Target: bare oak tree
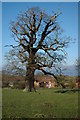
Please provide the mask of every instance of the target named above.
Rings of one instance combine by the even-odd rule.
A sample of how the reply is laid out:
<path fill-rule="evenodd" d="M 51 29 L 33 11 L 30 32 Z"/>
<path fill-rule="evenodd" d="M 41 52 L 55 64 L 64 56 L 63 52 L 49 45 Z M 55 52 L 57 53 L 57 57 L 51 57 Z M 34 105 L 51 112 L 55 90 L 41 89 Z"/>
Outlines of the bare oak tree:
<path fill-rule="evenodd" d="M 59 9 L 56 13 L 52 12 L 52 15 L 49 15 L 45 13 L 45 10 L 41 11 L 40 8 L 36 7 L 35 8 L 31 8 L 29 9 L 25 12 L 21 14 L 19 14 L 16 20 L 11 22 L 11 26 L 12 36 L 16 43 L 15 45 L 9 45 L 13 48 L 12 51 L 12 56 L 14 56 L 14 58 L 18 58 L 19 59 L 19 63 L 25 63 L 26 67 L 26 80 L 28 81 L 29 87 L 29 89 L 31 92 L 33 87 L 34 89 L 34 74 L 35 70 L 41 70 L 44 74 L 48 75 L 47 74 L 54 76 L 56 83 L 59 84 L 57 77 L 52 71 L 50 73 L 49 69 L 53 68 L 57 69 L 56 66 L 57 64 L 62 62 L 65 58 L 66 53 L 64 48 L 68 45 L 70 38 L 61 38 L 61 32 L 62 32 L 59 26 L 57 21 L 58 17 L 61 13 L 60 14 Z M 46 69 L 47 67 L 47 71 Z"/>

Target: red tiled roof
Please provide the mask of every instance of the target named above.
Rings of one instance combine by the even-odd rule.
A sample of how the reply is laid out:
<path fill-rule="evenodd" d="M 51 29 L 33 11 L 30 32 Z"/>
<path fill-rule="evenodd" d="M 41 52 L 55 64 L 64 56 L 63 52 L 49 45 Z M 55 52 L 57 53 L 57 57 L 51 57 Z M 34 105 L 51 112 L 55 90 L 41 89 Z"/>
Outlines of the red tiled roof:
<path fill-rule="evenodd" d="M 55 80 L 53 79 L 55 78 L 51 76 L 47 76 L 45 75 L 43 76 L 35 76 L 35 80 L 39 81 L 40 82 L 47 82 Z"/>

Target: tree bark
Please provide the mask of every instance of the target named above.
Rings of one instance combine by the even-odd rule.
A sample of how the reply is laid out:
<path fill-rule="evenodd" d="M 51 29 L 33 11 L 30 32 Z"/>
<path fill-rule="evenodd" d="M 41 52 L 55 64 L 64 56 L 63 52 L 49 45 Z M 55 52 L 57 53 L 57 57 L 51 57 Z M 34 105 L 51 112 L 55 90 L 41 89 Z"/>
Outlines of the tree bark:
<path fill-rule="evenodd" d="M 34 70 L 29 67 L 27 69 L 26 75 L 26 79 L 28 83 L 28 87 L 29 85 L 28 90 L 30 92 L 32 92 L 32 89 L 34 89 Z"/>

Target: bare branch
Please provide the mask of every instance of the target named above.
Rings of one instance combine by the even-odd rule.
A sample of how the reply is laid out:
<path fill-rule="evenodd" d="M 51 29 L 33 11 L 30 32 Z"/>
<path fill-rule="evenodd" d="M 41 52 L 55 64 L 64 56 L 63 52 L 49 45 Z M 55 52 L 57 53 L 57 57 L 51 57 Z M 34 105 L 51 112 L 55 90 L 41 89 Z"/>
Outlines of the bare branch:
<path fill-rule="evenodd" d="M 54 29 L 52 29 L 46 33 L 46 36 L 50 34 L 51 32 L 55 30 L 56 26 L 54 27 L 52 28 Z"/>
<path fill-rule="evenodd" d="M 40 70 L 46 75 L 52 75 L 55 79 L 57 84 L 59 85 L 59 83 L 58 79 L 53 73 L 45 71 L 43 67 L 39 65 L 38 68 Z"/>
<path fill-rule="evenodd" d="M 21 46 L 19 45 L 16 46 L 12 45 L 6 45 L 3 47 L 10 47 L 15 48 Z"/>
<path fill-rule="evenodd" d="M 37 25 L 36 31 L 38 31 L 39 27 L 40 27 L 43 15 L 43 13 L 41 11 L 40 20 L 38 26 Z"/>
<path fill-rule="evenodd" d="M 25 17 L 29 19 L 30 29 L 32 28 L 31 19 L 31 14 L 30 12 L 30 17 L 28 16 L 26 12 L 24 14 L 27 16 Z"/>
<path fill-rule="evenodd" d="M 26 30 L 25 27 L 24 27 L 19 23 L 18 25 L 21 27 L 24 32 L 23 33 L 19 33 L 17 34 L 23 35 L 27 35 L 29 39 L 30 38 L 31 38 L 29 34 Z"/>

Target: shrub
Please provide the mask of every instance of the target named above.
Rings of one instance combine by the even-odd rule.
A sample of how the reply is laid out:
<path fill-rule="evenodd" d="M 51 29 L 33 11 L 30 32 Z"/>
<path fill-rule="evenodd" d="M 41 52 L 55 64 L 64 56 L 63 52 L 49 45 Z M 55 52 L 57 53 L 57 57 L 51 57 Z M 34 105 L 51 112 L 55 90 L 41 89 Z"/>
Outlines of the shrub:
<path fill-rule="evenodd" d="M 15 82 L 14 83 L 14 88 L 19 89 L 24 89 L 25 87 L 25 81 L 17 81 Z"/>
<path fill-rule="evenodd" d="M 5 87 L 9 87 L 9 81 L 2 81 L 2 87 L 4 88 Z"/>
<path fill-rule="evenodd" d="M 70 89 L 75 88 L 75 83 L 71 82 L 70 83 L 69 88 L 72 88 Z"/>

